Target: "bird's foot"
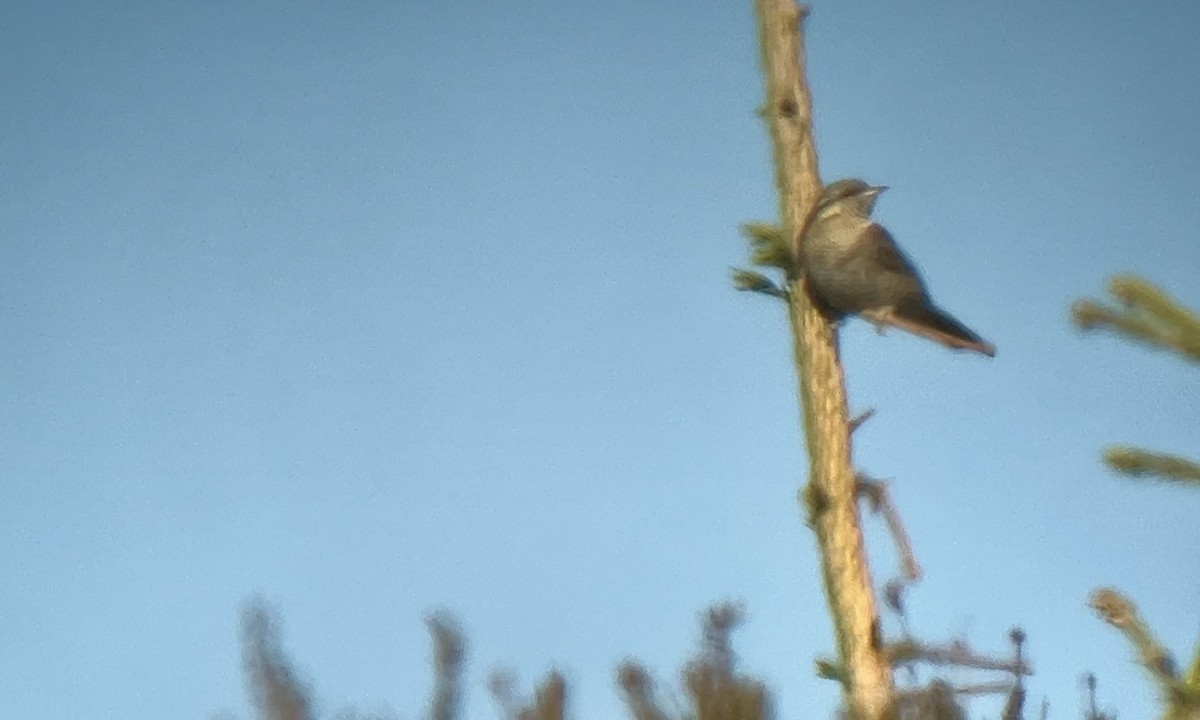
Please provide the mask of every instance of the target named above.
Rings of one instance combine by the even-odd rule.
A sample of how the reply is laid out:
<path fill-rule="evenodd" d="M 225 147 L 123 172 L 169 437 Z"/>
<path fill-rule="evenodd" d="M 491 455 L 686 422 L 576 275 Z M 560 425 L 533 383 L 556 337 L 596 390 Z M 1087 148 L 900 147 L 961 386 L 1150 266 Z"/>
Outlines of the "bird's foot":
<path fill-rule="evenodd" d="M 884 335 L 888 326 L 892 324 L 892 315 L 890 311 L 886 310 L 870 310 L 861 312 L 861 317 L 872 325 L 878 335 Z"/>

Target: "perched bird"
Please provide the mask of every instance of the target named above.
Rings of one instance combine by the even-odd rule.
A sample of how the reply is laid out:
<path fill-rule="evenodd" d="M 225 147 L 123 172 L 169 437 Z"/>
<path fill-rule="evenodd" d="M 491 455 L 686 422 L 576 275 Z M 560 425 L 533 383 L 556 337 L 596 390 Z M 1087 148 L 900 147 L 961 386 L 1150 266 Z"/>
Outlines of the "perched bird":
<path fill-rule="evenodd" d="M 995 353 L 995 347 L 934 304 L 915 265 L 896 244 L 889 232 L 870 218 L 878 197 L 887 187 L 870 185 L 858 179 L 843 179 L 826 186 L 804 229 L 801 244 L 801 262 L 811 295 L 834 321 L 849 315 L 859 315 L 879 327 L 892 326 L 925 337 L 948 347 L 973 351 L 992 357 Z"/>

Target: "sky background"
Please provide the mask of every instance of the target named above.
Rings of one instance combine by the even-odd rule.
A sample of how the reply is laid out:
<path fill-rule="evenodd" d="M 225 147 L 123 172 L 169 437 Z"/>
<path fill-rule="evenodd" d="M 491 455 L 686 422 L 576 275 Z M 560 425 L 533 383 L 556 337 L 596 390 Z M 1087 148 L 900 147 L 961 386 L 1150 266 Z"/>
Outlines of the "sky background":
<path fill-rule="evenodd" d="M 731 290 L 729 269 L 745 261 L 738 223 L 777 216 L 768 139 L 755 110 L 764 96 L 751 2 L 79 2 L 8 4 L 0 15 L 0 718 L 56 719 L 251 716 L 239 668 L 238 611 L 257 593 L 282 610 L 286 646 L 312 682 L 323 717 L 349 706 L 420 716 L 431 684 L 424 615 L 441 606 L 459 616 L 470 642 L 468 717 L 496 717 L 484 683 L 494 667 L 513 667 L 526 687 L 554 664 L 568 675 L 575 718 L 619 717 L 612 669 L 626 656 L 641 659 L 668 685 L 697 645 L 699 612 L 719 599 L 744 601 L 749 620 L 736 639 L 744 669 L 769 681 L 783 718 L 830 718 L 838 688 L 813 677 L 812 659 L 833 649 L 812 540 L 794 500 L 805 473 L 786 318 L 777 303 Z M 1198 456 L 1200 374 L 1176 358 L 1070 328 L 1067 307 L 1119 271 L 1137 271 L 1198 308 L 1200 253 L 1200 4 L 1192 2 L 829 2 L 816 3 L 807 34 L 821 172 L 891 185 L 876 213 L 923 268 L 936 299 L 999 348 L 993 361 L 851 321 L 841 335 L 852 411 L 878 410 L 857 437 L 856 464 L 891 484 L 927 578 L 909 597 L 912 625 L 927 640 L 967 639 L 980 650 L 1007 652 L 1007 629 L 1023 625 L 1035 667 L 1029 707 L 1049 697 L 1052 718 L 1077 717 L 1082 673 L 1098 673 L 1103 704 L 1132 719 L 1154 712 L 1154 692 L 1125 642 L 1084 607 L 1092 587 L 1119 585 L 1183 661 L 1200 635 L 1200 495 L 1162 486 L 1136 487 L 1099 466 L 1099 448 L 1117 440 Z M 878 584 L 896 571 L 880 521 L 869 520 L 868 543 Z"/>

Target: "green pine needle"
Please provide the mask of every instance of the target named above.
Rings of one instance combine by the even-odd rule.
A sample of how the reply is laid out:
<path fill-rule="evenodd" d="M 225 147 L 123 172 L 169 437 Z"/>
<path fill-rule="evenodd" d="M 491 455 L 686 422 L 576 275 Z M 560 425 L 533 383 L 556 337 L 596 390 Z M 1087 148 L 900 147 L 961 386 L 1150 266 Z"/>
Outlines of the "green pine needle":
<path fill-rule="evenodd" d="M 1151 475 L 1161 479 L 1196 484 L 1200 484 L 1200 465 L 1186 458 L 1127 447 L 1120 446 L 1108 448 L 1104 453 L 1104 462 L 1116 471 L 1135 476 Z"/>
<path fill-rule="evenodd" d="M 783 227 L 769 223 L 754 222 L 743 224 L 740 229 L 742 233 L 747 239 L 751 247 L 750 258 L 753 264 L 760 267 L 770 267 L 782 269 L 786 271 L 792 266 L 791 252 L 786 233 Z"/>
<path fill-rule="evenodd" d="M 735 289 L 742 291 L 755 292 L 782 299 L 787 299 L 787 292 L 781 288 L 769 278 L 760 273 L 739 268 L 734 268 L 732 272 L 732 278 Z"/>
<path fill-rule="evenodd" d="M 1200 361 L 1200 318 L 1172 298 L 1158 287 L 1136 276 L 1122 275 L 1111 280 L 1107 289 L 1120 306 L 1112 307 L 1090 300 L 1077 301 L 1072 308 L 1073 321 L 1083 330 L 1107 329 L 1134 340 L 1171 350 L 1193 361 Z"/>

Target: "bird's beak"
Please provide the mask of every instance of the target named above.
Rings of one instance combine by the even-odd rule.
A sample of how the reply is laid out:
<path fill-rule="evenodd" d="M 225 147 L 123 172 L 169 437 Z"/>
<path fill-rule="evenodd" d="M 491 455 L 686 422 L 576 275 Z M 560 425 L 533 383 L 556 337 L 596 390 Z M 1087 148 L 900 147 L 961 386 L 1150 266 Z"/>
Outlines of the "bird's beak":
<path fill-rule="evenodd" d="M 876 197 L 881 194 L 890 188 L 887 186 L 870 186 L 864 192 L 872 196 L 872 197 Z"/>

